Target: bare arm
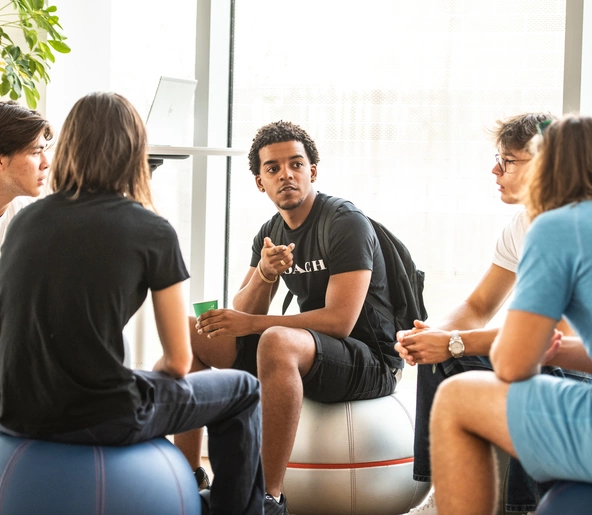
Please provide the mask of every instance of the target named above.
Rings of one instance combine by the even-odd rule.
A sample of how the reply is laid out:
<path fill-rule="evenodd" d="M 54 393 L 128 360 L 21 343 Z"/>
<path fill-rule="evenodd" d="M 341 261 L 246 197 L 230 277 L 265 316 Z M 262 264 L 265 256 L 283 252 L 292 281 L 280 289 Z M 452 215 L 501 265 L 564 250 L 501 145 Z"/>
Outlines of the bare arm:
<path fill-rule="evenodd" d="M 233 309 L 247 313 L 264 315 L 268 313 L 269 307 L 277 291 L 279 280 L 272 283 L 266 283 L 260 276 L 256 268 L 250 266 L 248 271 L 239 290 L 233 300 Z"/>
<path fill-rule="evenodd" d="M 192 354 L 189 337 L 189 332 L 182 291 L 182 283 L 180 282 L 164 289 L 152 292 L 152 297 L 156 323 L 159 336 L 163 350 L 163 355 L 154 366 L 154 370 L 164 372 L 174 377 L 183 377 L 189 372 L 192 361 Z"/>
<path fill-rule="evenodd" d="M 560 367 L 569 370 L 577 370 L 592 374 L 592 360 L 584 347 L 580 338 L 576 336 L 571 336 L 567 337 L 563 337 L 559 349 L 553 358 L 544 364 Z"/>
<path fill-rule="evenodd" d="M 294 244 L 274 246 L 270 238 L 266 237 L 261 252 L 261 258 L 258 271 L 256 267 L 250 267 L 239 290 L 233 300 L 233 306 L 235 310 L 247 313 L 264 315 L 268 313 L 269 307 L 278 289 L 279 276 L 294 264 L 292 252 Z"/>
<path fill-rule="evenodd" d="M 502 327 L 491 349 L 490 356 L 496 375 L 502 380 L 508 382 L 522 381 L 531 377 L 540 372 L 540 364 L 549 346 L 557 321 L 551 318 L 529 312 L 514 310 L 510 310 Z"/>
<path fill-rule="evenodd" d="M 207 334 L 212 338 L 224 335 L 239 336 L 249 334 L 260 334 L 270 327 L 277 326 L 312 329 L 337 338 L 347 337 L 351 332 L 361 312 L 368 289 L 371 276 L 371 270 L 359 270 L 334 275 L 330 277 L 325 298 L 325 307 L 315 310 L 293 315 L 279 316 L 252 314 L 231 310 L 212 310 L 202 315 L 198 321 L 198 332 Z"/>
<path fill-rule="evenodd" d="M 484 327 L 499 310 L 510 294 L 515 283 L 516 274 L 493 263 L 468 298 L 448 314 L 438 326 L 443 329 L 479 329 Z"/>
<path fill-rule="evenodd" d="M 416 329 L 407 331 L 400 331 L 397 336 L 398 342 L 395 347 L 406 361 L 412 365 L 417 363 L 428 364 L 441 362 L 451 357 L 448 347 L 450 336 L 450 330 L 457 329 L 461 330 L 460 334 L 464 342 L 466 355 L 488 355 L 493 341 L 498 331 L 497 329 L 487 329 L 483 328 L 501 307 L 511 292 L 515 282 L 515 273 L 496 265 L 492 264 L 479 283 L 467 299 L 449 313 L 440 323 L 437 328 L 431 329 L 421 324 L 416 324 Z"/>

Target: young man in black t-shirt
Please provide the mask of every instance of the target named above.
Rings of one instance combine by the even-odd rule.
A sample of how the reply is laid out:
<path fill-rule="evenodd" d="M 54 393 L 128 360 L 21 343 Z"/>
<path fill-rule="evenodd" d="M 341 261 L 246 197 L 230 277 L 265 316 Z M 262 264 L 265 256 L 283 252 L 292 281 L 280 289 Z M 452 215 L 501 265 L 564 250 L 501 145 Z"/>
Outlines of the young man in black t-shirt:
<path fill-rule="evenodd" d="M 247 370 L 258 376 L 262 387 L 263 430 L 262 455 L 266 485 L 265 514 L 288 513 L 281 487 L 297 430 L 303 395 L 317 401 L 332 402 L 381 397 L 393 392 L 403 363 L 394 349 L 395 327 L 364 301 L 370 292 L 391 310 L 384 260 L 377 237 L 368 219 L 349 201 L 340 207 L 330 226 L 328 256 L 322 257 L 319 247 L 317 223 L 327 196 L 316 192 L 313 185 L 317 177 L 318 152 L 315 144 L 304 130 L 290 122 L 276 122 L 261 128 L 254 139 L 249 155 L 250 167 L 259 191 L 266 193 L 279 212 L 264 225 L 254 239 L 250 267 L 233 303 L 234 309 L 211 310 L 200 317 L 191 336 L 196 368 L 229 367 Z M 300 314 L 281 316 L 268 315 L 270 304 L 276 292 L 280 275 L 297 298 Z M 271 241 L 270 234 L 275 220 L 281 216 L 284 222 L 279 241 Z M 372 338 L 373 328 L 385 356 L 383 362 Z"/>

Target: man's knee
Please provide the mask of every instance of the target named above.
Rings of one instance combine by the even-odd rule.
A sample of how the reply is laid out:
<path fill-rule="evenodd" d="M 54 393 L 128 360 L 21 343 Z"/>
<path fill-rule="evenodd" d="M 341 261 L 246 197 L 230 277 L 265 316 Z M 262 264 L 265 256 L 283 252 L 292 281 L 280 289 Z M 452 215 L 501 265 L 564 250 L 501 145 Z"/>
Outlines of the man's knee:
<path fill-rule="evenodd" d="M 277 326 L 269 328 L 262 333 L 259 341 L 257 353 L 257 358 L 259 373 L 259 378 L 267 370 L 276 370 L 278 366 L 290 367 L 291 366 L 298 366 L 304 360 L 314 359 L 314 355 L 316 351 L 314 339 L 307 330 Z"/>
<path fill-rule="evenodd" d="M 463 380 L 465 375 L 455 375 L 445 380 L 439 385 L 435 395 L 430 419 L 431 419 L 431 427 L 441 424 L 441 420 L 446 421 L 453 417 L 459 402 L 459 396 L 463 395 L 464 391 Z"/>
<path fill-rule="evenodd" d="M 430 428 L 432 432 L 448 425 L 455 425 L 472 431 L 481 426 L 483 420 L 488 419 L 491 413 L 496 413 L 501 409 L 505 409 L 505 401 L 508 385 L 497 378 L 493 372 L 483 371 L 469 371 L 462 374 L 453 376 L 444 381 L 437 390 L 431 414 L 431 423 Z"/>

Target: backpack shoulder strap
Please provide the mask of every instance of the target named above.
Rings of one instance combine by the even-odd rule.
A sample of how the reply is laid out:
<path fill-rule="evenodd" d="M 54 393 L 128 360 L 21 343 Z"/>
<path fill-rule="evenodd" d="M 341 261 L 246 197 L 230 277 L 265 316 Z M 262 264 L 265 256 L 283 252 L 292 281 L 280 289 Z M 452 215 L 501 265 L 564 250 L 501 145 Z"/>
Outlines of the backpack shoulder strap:
<path fill-rule="evenodd" d="M 279 245 L 278 241 L 283 227 L 284 221 L 281 215 L 278 212 L 272 219 L 272 224 L 271 231 L 269 236 L 271 240 L 275 245 Z"/>
<path fill-rule="evenodd" d="M 318 224 L 318 240 L 321 256 L 327 264 L 327 260 L 329 245 L 329 241 L 330 223 L 339 208 L 347 202 L 345 199 L 329 196 L 326 200 L 322 208 Z"/>

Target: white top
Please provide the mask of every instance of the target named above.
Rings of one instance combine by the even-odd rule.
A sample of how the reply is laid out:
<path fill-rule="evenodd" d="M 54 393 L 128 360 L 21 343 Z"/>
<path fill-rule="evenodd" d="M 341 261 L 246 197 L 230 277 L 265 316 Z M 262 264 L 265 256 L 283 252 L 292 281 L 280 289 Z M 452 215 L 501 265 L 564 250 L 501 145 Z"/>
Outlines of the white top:
<path fill-rule="evenodd" d="M 529 223 L 525 208 L 515 214 L 506 226 L 497 242 L 493 259 L 493 263 L 516 274 L 518 266 L 522 253 L 524 239 L 529 226 Z"/>
<path fill-rule="evenodd" d="M 24 207 L 30 204 L 36 200 L 34 197 L 19 196 L 21 197 L 15 197 L 9 204 L 7 209 L 4 214 L 0 216 L 0 252 L 5 238 L 6 232 L 10 222 L 15 215 L 19 211 Z"/>

